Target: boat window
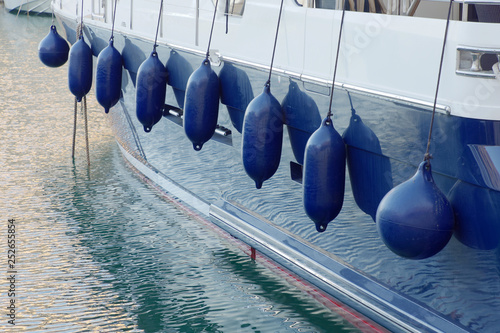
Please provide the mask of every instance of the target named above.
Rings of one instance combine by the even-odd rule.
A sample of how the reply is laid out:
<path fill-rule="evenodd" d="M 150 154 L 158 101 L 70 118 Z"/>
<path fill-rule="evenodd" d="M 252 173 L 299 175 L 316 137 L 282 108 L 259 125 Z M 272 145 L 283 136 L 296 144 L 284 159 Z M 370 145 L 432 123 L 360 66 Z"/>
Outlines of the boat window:
<path fill-rule="evenodd" d="M 295 0 L 296 4 L 303 7 L 312 8 L 341 10 L 344 2 L 346 6 L 346 10 L 362 12 L 379 13 L 394 15 L 423 17 L 430 18 L 447 19 L 448 7 L 447 0 Z M 500 23 L 500 1 L 496 0 L 456 0 L 453 6 L 451 20 L 458 20 L 478 22 Z"/>
<path fill-rule="evenodd" d="M 380 13 L 386 13 L 386 6 L 385 2 L 391 2 L 394 0 L 295 0 L 298 5 L 311 8 L 328 9 L 332 9 L 342 10 L 342 1 L 344 1 L 346 5 L 346 10 L 355 11 L 365 12 Z M 411 1 L 409 0 L 395 0 L 398 1 Z M 421 1 L 419 0 L 412 0 L 415 1 Z"/>
<path fill-rule="evenodd" d="M 494 23 L 500 23 L 500 5 L 493 3 L 485 4 L 480 3 L 474 4 L 471 3 L 466 6 L 468 6 L 467 11 L 467 21 L 477 22 Z"/>
<path fill-rule="evenodd" d="M 223 2 L 225 16 L 226 15 L 237 16 L 242 16 L 244 11 L 245 1 L 246 0 L 223 0 L 219 2 Z M 217 0 L 212 0 L 215 6 L 216 1 Z"/>
<path fill-rule="evenodd" d="M 93 20 L 97 20 L 104 21 L 105 23 L 106 13 L 105 1 L 101 0 L 93 0 L 91 4 L 92 8 L 91 15 Z"/>
<path fill-rule="evenodd" d="M 335 9 L 336 4 L 337 0 L 295 0 L 298 5 L 301 6 L 314 8 L 331 9 Z"/>
<path fill-rule="evenodd" d="M 336 3 L 338 1 L 334 0 L 315 0 L 315 6 L 316 8 L 329 9 L 335 9 Z"/>

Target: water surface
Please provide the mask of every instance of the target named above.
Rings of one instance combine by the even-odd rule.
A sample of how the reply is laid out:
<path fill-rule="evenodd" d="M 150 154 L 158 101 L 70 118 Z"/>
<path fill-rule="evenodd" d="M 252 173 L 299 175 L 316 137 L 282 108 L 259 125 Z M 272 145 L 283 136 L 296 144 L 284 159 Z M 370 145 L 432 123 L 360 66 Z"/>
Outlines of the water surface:
<path fill-rule="evenodd" d="M 71 158 L 74 100 L 67 87 L 67 65 L 56 69 L 44 67 L 37 58 L 37 44 L 48 33 L 51 19 L 8 14 L 0 8 L 0 173 L 1 268 L 7 278 L 7 225 L 9 219 L 14 219 L 16 228 L 15 298 L 8 296 L 9 282 L 4 278 L 0 284 L 0 331 L 23 332 L 348 332 L 356 331 L 344 319 L 254 261 L 233 245 L 163 198 L 159 193 L 136 177 L 126 165 L 113 138 L 103 111 L 95 101 L 93 92 L 88 97 L 90 168 L 86 157 L 83 115 L 78 108 L 75 158 Z M 15 325 L 9 324 L 6 307 L 12 298 L 16 300 Z"/>

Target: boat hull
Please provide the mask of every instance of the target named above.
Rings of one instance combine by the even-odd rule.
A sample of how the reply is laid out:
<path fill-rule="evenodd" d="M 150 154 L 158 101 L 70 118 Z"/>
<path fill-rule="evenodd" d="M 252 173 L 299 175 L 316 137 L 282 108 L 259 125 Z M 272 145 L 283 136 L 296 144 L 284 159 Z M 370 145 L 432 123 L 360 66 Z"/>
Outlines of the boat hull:
<path fill-rule="evenodd" d="M 373 218 L 375 203 L 391 188 L 405 181 L 413 175 L 425 152 L 431 113 L 430 108 L 381 98 L 354 90 L 350 91 L 356 114 L 370 130 L 370 138 L 377 137 L 376 148 L 369 139 L 347 145 L 347 156 L 358 156 L 347 163 L 352 177 L 357 174 L 350 169 L 360 168 L 373 175 L 351 181 L 350 174 L 346 174 L 346 191 L 342 211 L 325 232 L 319 235 L 302 208 L 302 185 L 291 177 L 290 165 L 299 164 L 301 147 L 314 128 L 313 120 L 325 117 L 328 109 L 328 87 L 312 86 L 282 74 L 272 75 L 273 93 L 280 102 L 287 100 L 287 110 L 294 110 L 287 119 L 288 130 L 284 136 L 281 163 L 276 173 L 262 189 L 257 189 L 244 171 L 241 160 L 241 135 L 238 130 L 239 112 L 244 112 L 244 105 L 230 105 L 230 99 L 222 99 L 218 124 L 233 131 L 230 136 L 217 134 L 199 151 L 194 151 L 181 126 L 183 120 L 167 112 L 150 133 L 144 133 L 135 115 L 135 81 L 139 66 L 152 49 L 152 42 L 134 35 L 118 34 L 115 38 L 115 46 L 124 56 L 123 97 L 109 115 L 111 125 L 125 157 L 138 171 L 182 203 L 187 205 L 229 233 L 241 239 L 279 264 L 392 331 L 488 331 L 500 326 L 498 317 L 500 285 L 499 221 L 489 222 L 486 234 L 481 229 L 480 218 L 465 221 L 464 231 L 471 226 L 479 234 L 464 242 L 463 233 L 451 241 L 441 253 L 424 261 L 412 261 L 397 257 L 385 247 L 378 234 Z M 442 111 L 436 114 L 432 164 L 436 183 L 445 194 L 465 188 L 459 184 L 465 183 L 487 196 L 492 204 L 484 208 L 486 216 L 499 216 L 500 195 L 497 188 L 495 168 L 480 167 L 493 164 L 499 155 L 497 150 L 486 148 L 500 145 L 500 122 L 451 116 Z M 186 79 L 203 58 L 203 54 L 180 48 L 173 50 L 165 45 L 157 47 L 160 60 L 166 65 L 174 53 L 178 64 L 175 82 L 170 80 L 167 90 L 167 109 L 182 109 Z M 213 67 L 218 75 L 227 64 L 237 70 L 236 81 L 228 85 L 245 100 L 261 91 L 267 79 L 267 74 L 264 70 L 235 62 Z M 335 89 L 334 125 L 341 134 L 348 130 L 353 114 L 346 88 Z M 88 24 L 84 30 L 96 57 L 105 46 L 110 33 L 108 29 Z M 71 19 L 60 17 L 69 41 L 74 40 L 76 26 Z M 356 195 L 371 189 L 377 198 Z M 457 200 L 463 205 L 463 193 L 458 193 Z"/>
<path fill-rule="evenodd" d="M 19 14 L 46 15 L 46 16 L 51 15 L 51 9 L 50 5 L 51 1 L 49 0 L 4 0 L 4 4 L 6 9 L 10 12 L 14 14 Z"/>

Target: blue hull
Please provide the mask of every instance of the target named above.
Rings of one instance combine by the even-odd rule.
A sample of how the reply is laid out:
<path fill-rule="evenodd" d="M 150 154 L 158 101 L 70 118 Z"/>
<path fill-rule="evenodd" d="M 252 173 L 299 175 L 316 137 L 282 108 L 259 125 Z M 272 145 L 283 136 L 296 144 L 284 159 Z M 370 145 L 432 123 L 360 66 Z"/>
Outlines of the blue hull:
<path fill-rule="evenodd" d="M 175 197 L 197 210 L 220 227 L 329 294 L 392 331 L 495 332 L 500 326 L 500 187 L 500 123 L 455 117 L 442 113 L 437 113 L 431 151 L 434 180 L 453 205 L 456 219 L 455 235 L 442 252 L 428 259 L 417 261 L 400 258 L 387 249 L 378 235 L 374 217 L 379 202 L 390 189 L 411 177 L 424 156 L 432 110 L 351 91 L 353 112 L 346 89 L 335 89 L 333 124 L 347 143 L 347 168 L 343 210 L 324 233 L 319 233 L 303 209 L 300 170 L 306 140 L 327 114 L 329 98 L 326 87 L 306 85 L 296 80 L 274 74 L 272 81 L 273 94 L 282 104 L 288 130 L 284 137 L 281 163 L 276 174 L 260 189 L 256 189 L 253 180 L 246 175 L 241 160 L 241 125 L 246 105 L 261 92 L 267 79 L 266 72 L 236 64 L 226 64 L 214 69 L 220 78 L 222 93 L 218 124 L 232 130 L 229 136 L 217 134 L 198 151 L 194 151 L 181 126 L 182 120 L 167 112 L 150 133 L 145 133 L 135 115 L 135 82 L 139 66 L 152 49 L 152 42 L 115 35 L 115 46 L 123 55 L 125 68 L 122 85 L 123 97 L 109 115 L 118 142 L 126 157 L 140 172 Z M 159 57 L 170 71 L 166 101 L 172 110 L 182 109 L 187 78 L 202 60 L 202 55 L 158 46 Z M 109 32 L 86 26 L 85 32 L 95 56 L 106 46 Z M 74 42 L 74 22 L 63 22 L 69 41 Z"/>

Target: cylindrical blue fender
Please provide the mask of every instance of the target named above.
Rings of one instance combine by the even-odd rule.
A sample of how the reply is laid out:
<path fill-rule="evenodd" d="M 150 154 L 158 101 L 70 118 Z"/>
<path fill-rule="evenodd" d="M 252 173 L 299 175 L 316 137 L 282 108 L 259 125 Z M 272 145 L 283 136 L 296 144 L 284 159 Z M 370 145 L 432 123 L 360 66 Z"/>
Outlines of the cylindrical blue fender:
<path fill-rule="evenodd" d="M 328 224 L 331 221 L 338 215 L 342 208 L 344 198 L 345 182 L 345 167 L 346 155 L 344 143 L 339 133 L 335 130 L 331 119 L 328 117 L 323 120 L 321 125 L 311 136 L 307 142 L 304 157 L 303 186 L 303 201 L 305 212 L 313 222 L 315 222 L 317 231 L 321 232 L 325 231 Z"/>
<path fill-rule="evenodd" d="M 423 259 L 433 256 L 444 248 L 452 236 L 454 227 L 454 216 L 451 204 L 435 183 L 432 176 L 431 167 L 429 161 L 425 161 L 420 164 L 416 173 L 413 177 L 397 186 L 387 193 L 380 203 L 376 216 L 377 229 L 382 239 L 388 248 L 399 256 L 411 259 Z"/>
<path fill-rule="evenodd" d="M 69 54 L 69 66 L 68 70 L 69 88 L 71 92 L 77 99 L 77 101 L 81 101 L 82 97 L 86 95 L 90 91 L 92 84 L 92 75 L 93 67 L 92 65 L 93 57 L 91 49 L 85 42 L 82 35 L 79 40 L 71 47 Z"/>
<path fill-rule="evenodd" d="M 211 68 L 209 60 L 205 59 L 199 68 L 193 72 L 189 78 L 186 89 L 184 109 L 184 129 L 187 136 L 193 144 L 193 148 L 197 151 L 201 150 L 203 144 L 209 140 L 213 135 L 217 126 L 219 103 L 219 80 L 216 74 Z"/>
<path fill-rule="evenodd" d="M 111 39 L 108 46 L 100 52 L 97 60 L 96 77 L 96 98 L 100 105 L 104 107 L 106 113 L 108 113 L 110 108 L 116 104 L 119 100 L 121 95 L 122 67 L 122 58 L 120 53 L 113 45 L 113 39 Z"/>
<path fill-rule="evenodd" d="M 260 189 L 264 181 L 272 177 L 279 167 L 282 149 L 283 129 L 283 118 L 280 104 L 270 91 L 270 86 L 266 85 L 262 93 L 253 99 L 249 104 L 246 110 L 243 124 L 242 139 L 242 158 L 245 171 L 255 182 L 256 188 Z"/>
<path fill-rule="evenodd" d="M 162 117 L 163 109 L 165 104 L 166 90 L 166 85 L 168 77 L 168 73 L 166 68 L 159 59 L 156 51 L 153 51 L 149 57 L 140 65 L 138 72 L 136 86 L 136 114 L 138 119 L 144 127 L 145 132 L 150 132 L 154 124 L 156 124 Z"/>
<path fill-rule="evenodd" d="M 69 46 L 65 39 L 62 38 L 57 32 L 56 26 L 52 25 L 49 32 L 45 38 L 39 43 L 38 50 L 38 55 L 43 64 L 49 67 L 59 67 L 66 63 L 67 59 L 68 61 Z"/>

